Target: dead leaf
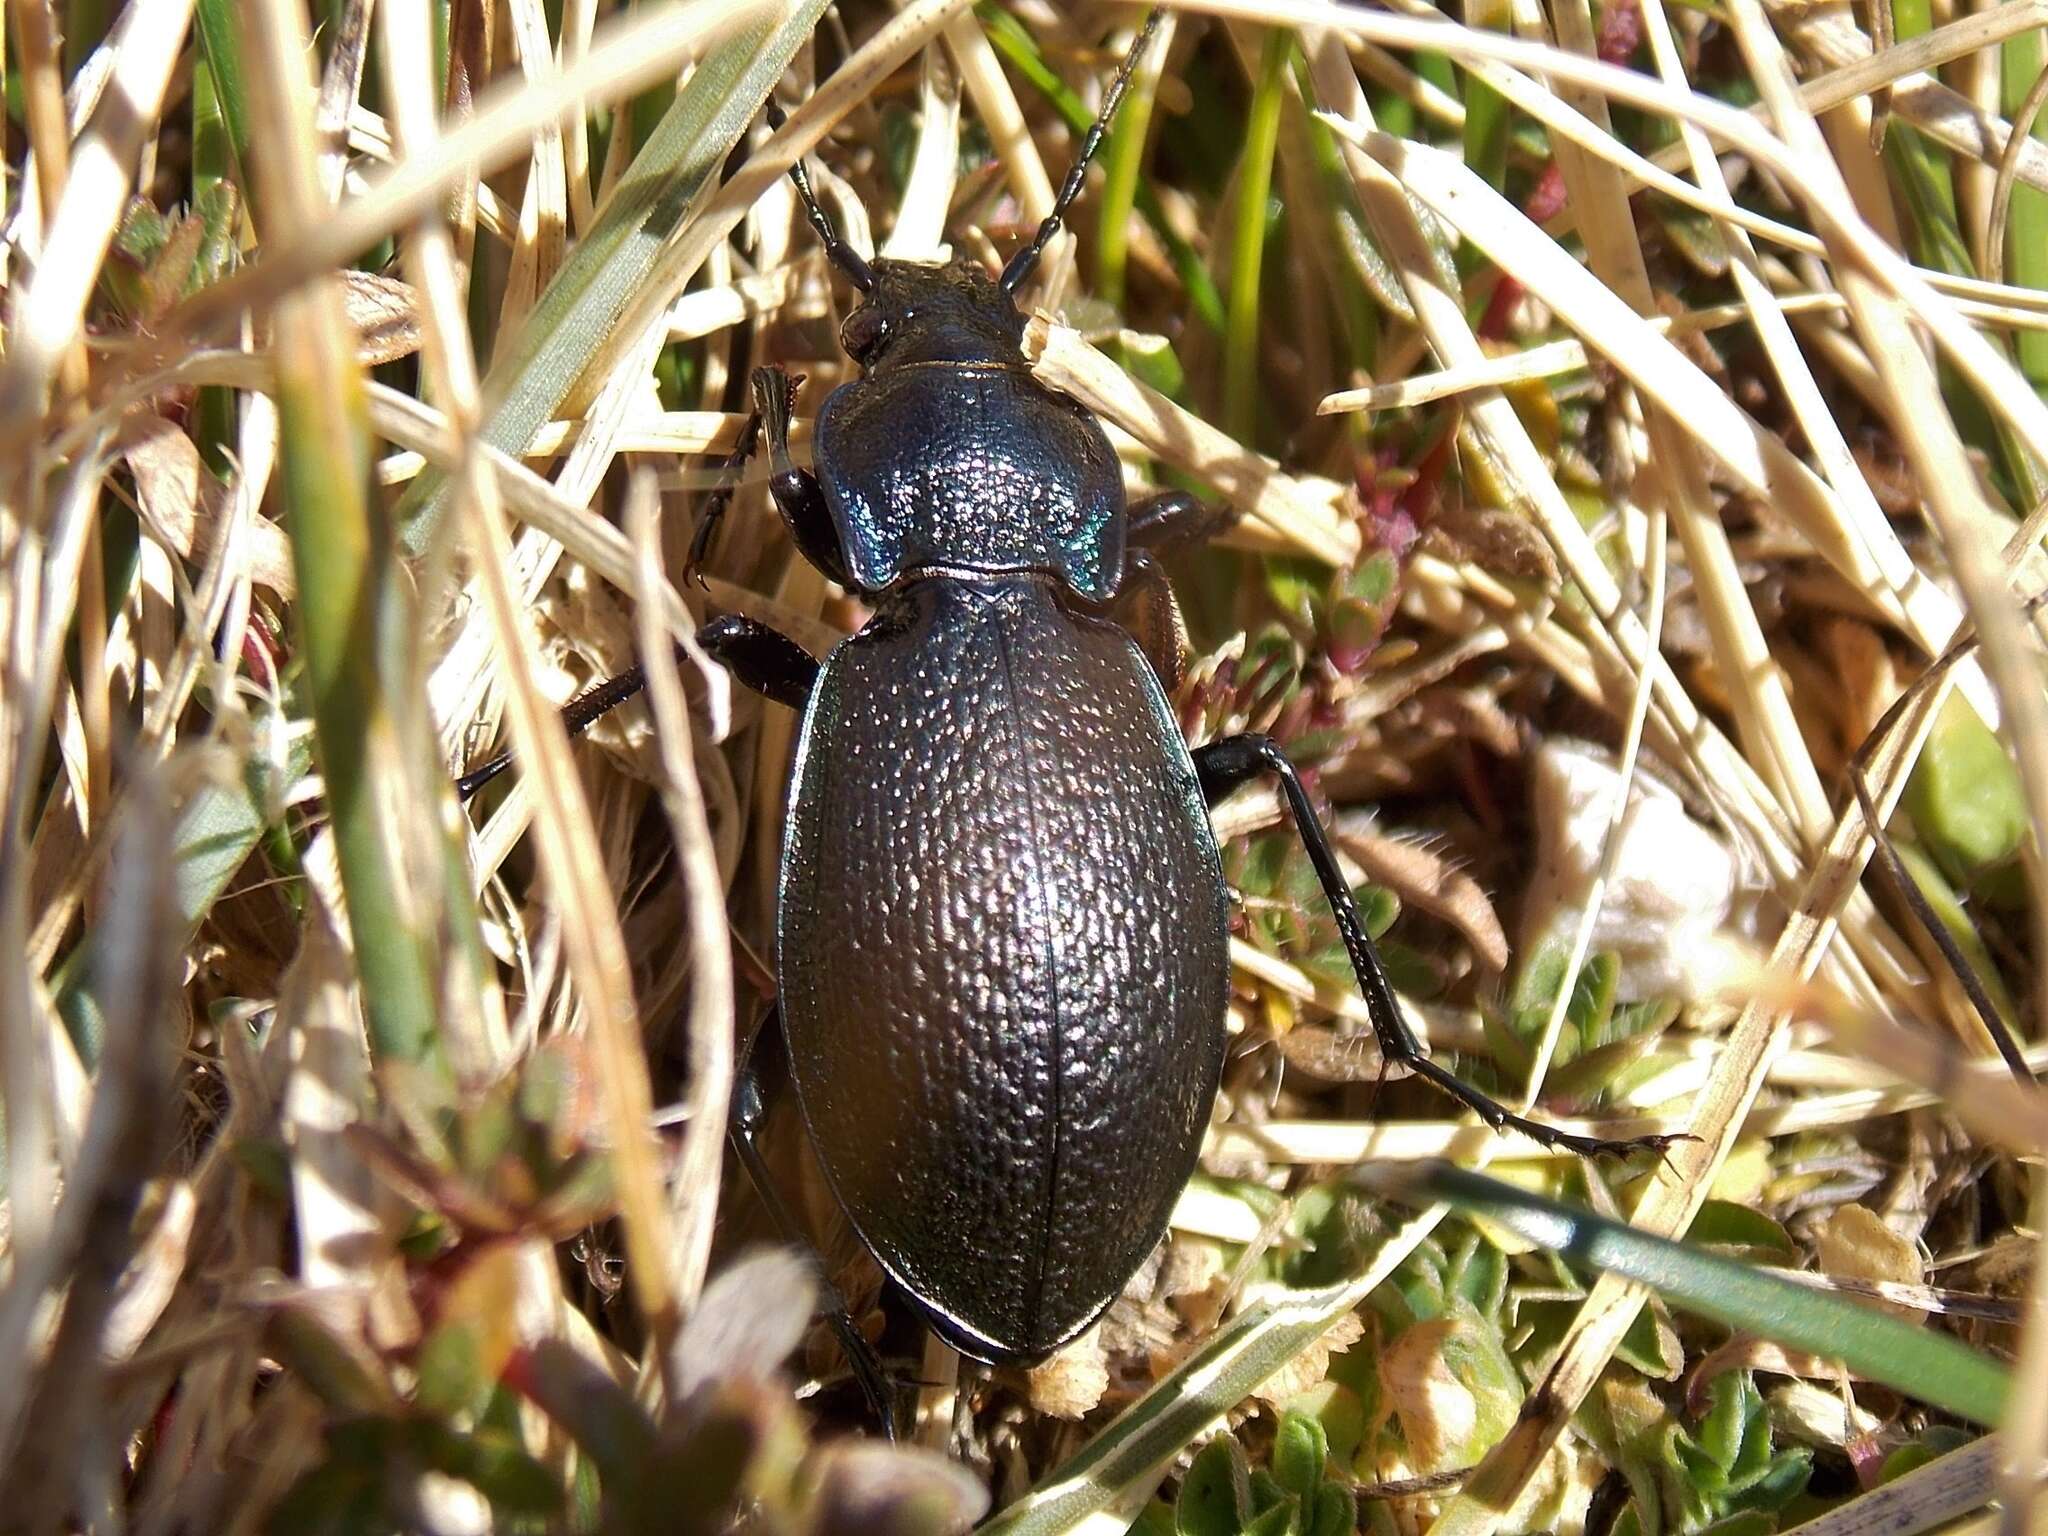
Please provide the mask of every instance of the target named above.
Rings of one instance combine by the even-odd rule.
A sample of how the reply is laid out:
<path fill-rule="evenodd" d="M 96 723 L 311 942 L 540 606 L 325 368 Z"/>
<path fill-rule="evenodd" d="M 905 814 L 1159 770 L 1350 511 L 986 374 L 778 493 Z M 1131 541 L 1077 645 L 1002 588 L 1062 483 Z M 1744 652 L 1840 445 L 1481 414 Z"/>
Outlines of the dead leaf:
<path fill-rule="evenodd" d="M 1468 504 L 1458 497 L 1448 497 L 1423 535 L 1422 548 L 1457 562 L 1468 561 L 1504 578 L 1537 584 L 1547 591 L 1556 589 L 1562 579 L 1556 560 L 1542 534 L 1528 518 L 1517 513 Z"/>
<path fill-rule="evenodd" d="M 346 317 L 358 334 L 357 360 L 364 366 L 375 366 L 405 358 L 420 349 L 421 336 L 416 295 L 410 286 L 394 278 L 353 270 L 343 271 L 343 304 Z"/>
<path fill-rule="evenodd" d="M 1254 1397 L 1276 1409 L 1327 1378 L 1330 1357 L 1348 1350 L 1365 1335 L 1365 1325 L 1354 1311 L 1342 1315 L 1316 1340 L 1304 1349 L 1256 1390 Z"/>
<path fill-rule="evenodd" d="M 1438 851 L 1416 841 L 1339 828 L 1337 841 L 1361 866 L 1372 881 L 1394 891 L 1405 904 L 1415 905 L 1457 928 L 1470 943 L 1480 963 L 1496 973 L 1505 969 L 1509 952 L 1504 930 L 1489 898 L 1479 884 Z"/>
<path fill-rule="evenodd" d="M 226 519 L 229 490 L 203 466 L 197 448 L 183 430 L 164 418 L 146 414 L 129 417 L 122 427 L 122 456 L 134 481 L 142 512 L 161 537 L 189 561 L 202 564 L 213 552 Z M 243 535 L 241 547 L 251 581 L 289 599 L 296 591 L 290 547 L 282 528 L 257 515 Z"/>
<path fill-rule="evenodd" d="M 1065 1420 L 1079 1420 L 1100 1404 L 1108 1385 L 1108 1361 L 1099 1326 L 1092 1329 L 1027 1373 L 1027 1396 L 1034 1411 Z"/>
<path fill-rule="evenodd" d="M 1924 1267 L 1916 1246 L 1884 1223 L 1875 1213 L 1861 1205 L 1844 1205 L 1835 1209 L 1815 1234 L 1819 1268 L 1830 1275 L 1917 1285 L 1925 1283 Z M 1874 1301 L 1869 1303 L 1917 1325 L 1924 1323 L 1926 1314 L 1916 1308 Z"/>

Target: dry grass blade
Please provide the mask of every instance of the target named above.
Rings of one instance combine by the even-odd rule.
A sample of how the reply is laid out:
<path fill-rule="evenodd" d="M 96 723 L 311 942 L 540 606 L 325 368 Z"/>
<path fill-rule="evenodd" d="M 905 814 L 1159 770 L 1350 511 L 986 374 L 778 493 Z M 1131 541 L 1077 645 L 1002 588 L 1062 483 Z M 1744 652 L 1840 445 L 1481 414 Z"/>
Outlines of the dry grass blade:
<path fill-rule="evenodd" d="M 1337 521 L 1335 503 L 1341 488 L 1327 480 L 1291 476 L 1124 371 L 1070 330 L 1035 318 L 1025 336 L 1025 352 L 1038 375 L 1138 441 L 1149 452 L 1216 487 L 1229 501 L 1301 553 L 1341 565 L 1356 557 L 1356 533 Z"/>
<path fill-rule="evenodd" d="M 176 994 L 169 810 L 161 783 L 147 782 L 130 789 L 107 893 L 108 905 L 119 914 L 100 953 L 101 991 L 109 1027 L 107 1069 L 99 1075 L 85 1132 L 48 1232 L 33 1248 L 15 1248 L 15 1263 L 0 1297 L 0 1337 L 19 1366 L 0 1395 L 0 1453 L 14 1517 L 33 1531 L 57 1531 L 73 1502 L 112 1481 L 115 1448 L 93 1433 L 103 1407 L 103 1335 L 116 1303 L 115 1285 L 134 1251 L 131 1212 L 162 1158 L 165 1127 L 158 1108 L 171 1094 L 174 1056 L 166 1005 Z M 95 1443 L 108 1465 L 73 1454 L 79 1443 Z M 61 1319 L 52 1324 L 50 1301 L 62 1297 Z"/>
<path fill-rule="evenodd" d="M 4 375 L 0 375 L 0 417 L 26 424 L 40 417 L 45 392 L 59 362 L 79 336 L 88 300 L 133 183 L 133 167 L 155 125 L 182 50 L 191 15 L 191 0 L 137 1 L 126 9 L 107 92 L 70 160 L 68 174 L 50 176 L 45 188 L 63 186 L 31 280 L 12 289 L 8 305 L 10 346 Z"/>
<path fill-rule="evenodd" d="M 690 1068 L 688 1127 L 672 1184 L 676 1205 L 674 1268 L 680 1302 L 688 1308 L 703 1285 L 709 1262 L 724 1151 L 726 1111 L 732 1092 L 737 1027 L 725 895 L 692 746 L 692 731 L 672 646 L 661 624 L 658 594 L 663 584 L 656 545 L 656 494 L 649 471 L 638 475 L 628 507 L 628 536 L 635 548 L 639 621 L 636 640 L 661 741 L 664 778 L 661 793 L 686 894 L 693 985 L 688 1029 Z"/>

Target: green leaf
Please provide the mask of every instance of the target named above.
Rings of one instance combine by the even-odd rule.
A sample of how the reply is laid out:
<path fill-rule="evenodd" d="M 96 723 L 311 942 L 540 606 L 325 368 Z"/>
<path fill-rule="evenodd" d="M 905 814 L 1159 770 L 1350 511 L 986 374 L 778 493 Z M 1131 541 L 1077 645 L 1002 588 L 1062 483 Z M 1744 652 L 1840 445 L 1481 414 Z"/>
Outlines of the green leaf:
<path fill-rule="evenodd" d="M 455 1318 L 432 1330 L 423 1343 L 418 1362 L 417 1402 L 429 1413 L 445 1416 L 476 1408 L 487 1398 L 493 1384 L 482 1375 L 479 1342 L 480 1324 L 475 1320 Z"/>
<path fill-rule="evenodd" d="M 1708 1387 L 1710 1406 L 1698 1429 L 1696 1438 L 1701 1446 L 1721 1469 L 1731 1469 L 1739 1456 L 1755 1393 L 1747 1372 L 1729 1371 L 1715 1378 Z"/>
<path fill-rule="evenodd" d="M 1292 1415 L 1312 1416 L 1324 1435 L 1326 1459 L 1332 1464 L 1349 1465 L 1357 1453 L 1366 1429 L 1366 1417 L 1360 1397 L 1351 1387 L 1335 1379 L 1328 1379 L 1289 1400 L 1285 1410 Z M 1360 1354 L 1370 1359 L 1370 1351 L 1360 1350 Z"/>
<path fill-rule="evenodd" d="M 1272 1474 L 1278 1484 L 1298 1499 L 1308 1499 L 1322 1479 L 1329 1452 L 1329 1442 L 1320 1421 L 1312 1415 L 1290 1411 L 1282 1414 L 1272 1453 Z"/>
<path fill-rule="evenodd" d="M 461 1434 L 440 1425 L 417 1423 L 408 1427 L 410 1439 L 428 1465 L 476 1487 L 502 1515 L 550 1515 L 563 1503 L 562 1489 L 547 1468 L 523 1450 L 514 1434 L 501 1429 L 483 1429 Z"/>
<path fill-rule="evenodd" d="M 1728 1516 L 1702 1528 L 1697 1536 L 1750 1536 L 1771 1536 L 1777 1524 L 1769 1515 L 1759 1511 L 1745 1511 Z"/>
<path fill-rule="evenodd" d="M 1305 1523 L 1306 1536 L 1348 1536 L 1357 1526 L 1357 1501 L 1352 1490 L 1340 1484 L 1326 1482 L 1320 1485 L 1314 1492 Z"/>
<path fill-rule="evenodd" d="M 1775 1513 L 1805 1490 L 1811 1477 L 1812 1451 L 1805 1447 L 1794 1447 L 1777 1454 L 1751 1479 L 1732 1490 L 1727 1505 L 1732 1509 Z"/>
<path fill-rule="evenodd" d="M 1631 1323 L 1616 1351 L 1617 1357 L 1652 1380 L 1676 1381 L 1683 1372 L 1685 1360 L 1682 1344 L 1660 1300 L 1652 1298 Z"/>
<path fill-rule="evenodd" d="M 1961 1428 L 1949 1425 L 1929 1425 L 1914 1440 L 1887 1455 L 1881 1467 L 1878 1486 L 1894 1481 L 1938 1459 L 1975 1442 L 1980 1438 Z"/>
<path fill-rule="evenodd" d="M 1295 1502 L 1292 1495 L 1275 1479 L 1270 1470 L 1263 1468 L 1252 1469 L 1249 1476 L 1250 1504 L 1254 1521 L 1282 1506 L 1292 1507 Z"/>
<path fill-rule="evenodd" d="M 1251 1517 L 1249 1474 L 1242 1448 L 1227 1434 L 1212 1440 L 1195 1458 L 1184 1478 L 1173 1513 L 1176 1536 L 1238 1536 Z"/>
<path fill-rule="evenodd" d="M 1714 1498 L 1725 1492 L 1728 1483 L 1725 1467 L 1708 1448 L 1674 1424 L 1667 1429 L 1666 1459 L 1681 1475 L 1681 1491 L 1683 1495 L 1697 1501 L 1698 1517 L 1703 1519 Z"/>
<path fill-rule="evenodd" d="M 1496 1317 L 1501 1314 L 1509 1275 L 1507 1254 L 1475 1233 L 1460 1245 L 1447 1278 L 1448 1289 L 1463 1298 L 1479 1317 Z"/>
<path fill-rule="evenodd" d="M 1385 1221 L 1375 1203 L 1354 1185 L 1338 1180 L 1311 1185 L 1297 1196 L 1287 1223 L 1288 1235 L 1295 1241 L 1291 1251 L 1276 1255 L 1277 1276 L 1286 1284 L 1299 1287 L 1330 1283 L 1358 1270 L 1365 1254 L 1385 1236 Z"/>
<path fill-rule="evenodd" d="M 1946 871 L 1966 886 L 1978 875 L 2013 858 L 2028 832 L 2028 817 L 2017 771 L 1998 736 L 1990 730 L 1962 694 L 1950 693 L 1909 779 L 1903 804 L 1917 831 Z"/>
<path fill-rule="evenodd" d="M 1798 1248 L 1782 1225 L 1759 1209 L 1727 1201 L 1711 1199 L 1704 1202 L 1687 1235 L 1690 1242 L 1725 1249 L 1739 1250 L 1743 1257 L 1769 1257 L 1780 1260 L 1797 1256 Z"/>

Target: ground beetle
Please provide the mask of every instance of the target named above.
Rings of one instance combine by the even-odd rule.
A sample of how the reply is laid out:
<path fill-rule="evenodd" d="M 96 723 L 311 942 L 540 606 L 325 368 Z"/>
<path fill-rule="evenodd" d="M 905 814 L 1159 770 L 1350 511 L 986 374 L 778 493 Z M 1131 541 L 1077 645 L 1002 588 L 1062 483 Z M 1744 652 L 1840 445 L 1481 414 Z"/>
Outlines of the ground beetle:
<path fill-rule="evenodd" d="M 1085 409 L 1036 380 L 1020 349 L 1026 319 L 1014 298 L 1060 225 L 1158 14 L 1154 14 L 1118 73 L 1049 217 L 996 279 L 969 259 L 940 266 L 862 257 L 838 237 L 798 165 L 792 176 L 831 262 L 863 295 L 840 335 L 861 376 L 830 393 L 818 413 L 814 472 L 794 465 L 788 448 L 794 381 L 772 368 L 752 380 L 772 463 L 771 495 L 803 555 L 872 608 L 872 619 L 820 663 L 779 632 L 737 615 L 713 620 L 698 638 L 743 684 L 802 714 L 779 875 L 779 1009 L 791 1072 L 819 1163 L 855 1230 L 947 1344 L 983 1363 L 1032 1363 L 1067 1344 L 1100 1318 L 1159 1240 L 1196 1161 L 1225 1063 L 1229 898 L 1207 809 L 1250 778 L 1275 776 L 1333 912 L 1385 1060 L 1421 1076 L 1495 1125 L 1588 1155 L 1663 1144 L 1578 1137 L 1513 1114 L 1428 1059 L 1403 1017 L 1296 769 L 1274 741 L 1254 733 L 1186 747 L 1161 682 L 1179 676 L 1172 627 L 1141 621 L 1168 597 L 1152 551 L 1209 532 L 1217 520 L 1178 491 L 1127 506 L 1110 440 Z M 758 1180 L 758 1091 L 748 1079 L 736 1100 L 736 1144 Z M 631 674 L 571 707 L 577 728 L 634 690 Z M 858 1347 L 854 1365 L 887 1421 L 886 1392 Z"/>

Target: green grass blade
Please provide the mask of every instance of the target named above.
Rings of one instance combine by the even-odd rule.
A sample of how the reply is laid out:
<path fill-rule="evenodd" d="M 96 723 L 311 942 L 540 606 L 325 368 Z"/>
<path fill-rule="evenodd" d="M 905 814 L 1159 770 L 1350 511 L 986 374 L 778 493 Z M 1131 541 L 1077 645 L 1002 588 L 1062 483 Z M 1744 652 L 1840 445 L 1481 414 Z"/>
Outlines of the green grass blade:
<path fill-rule="evenodd" d="M 239 8 L 235 0 L 195 0 L 194 23 L 199 42 L 199 51 L 211 88 L 211 108 L 225 129 L 228 145 L 238 164 L 245 163 L 251 136 L 251 118 L 239 31 Z"/>
<path fill-rule="evenodd" d="M 1102 299 L 1121 310 L 1124 302 L 1128 246 L 1129 220 L 1140 189 L 1146 148 L 1161 66 L 1157 44 L 1149 51 L 1154 55 L 1137 70 L 1110 131 L 1102 156 L 1104 182 L 1099 202 L 1099 230 L 1097 240 L 1097 292 Z"/>
<path fill-rule="evenodd" d="M 1228 314 L 1225 334 L 1223 426 L 1247 446 L 1256 441 L 1261 282 L 1264 250 L 1270 226 L 1269 203 L 1288 59 L 1292 46 L 1291 33 L 1273 29 L 1264 39 L 1242 154 L 1232 232 Z"/>
<path fill-rule="evenodd" d="M 1497 191 L 1505 191 L 1511 124 L 1510 112 L 1505 98 L 1476 75 L 1464 74 L 1461 80 L 1465 115 L 1462 138 L 1463 155 L 1467 165 Z M 1509 7 L 1499 0 L 1486 0 L 1468 9 L 1467 25 L 1511 34 L 1512 22 Z"/>
<path fill-rule="evenodd" d="M 523 450 L 570 392 L 630 306 L 665 245 L 711 185 L 726 157 L 825 8 L 826 0 L 801 0 L 777 16 L 770 10 L 727 36 L 701 61 L 598 214 L 595 227 L 576 245 L 485 382 L 486 417 L 480 434 L 485 443 L 512 454 Z M 436 471 L 419 477 L 397 509 L 402 542 L 409 554 L 423 550 L 446 507 L 450 482 Z"/>
<path fill-rule="evenodd" d="M 2005 1366 L 1946 1335 L 1913 1326 L 1859 1301 L 1817 1290 L 1644 1232 L 1448 1164 L 1433 1163 L 1376 1174 L 1370 1182 L 1414 1201 L 1443 1201 L 1501 1224 L 1529 1241 L 1592 1269 L 1612 1272 L 1650 1288 L 1679 1307 L 1745 1332 L 1844 1363 L 1852 1372 L 1979 1424 L 1998 1425 L 2012 1384 Z"/>
<path fill-rule="evenodd" d="M 2013 187 L 2006 238 L 2006 280 L 2034 288 L 2048 288 L 2048 194 L 2023 183 Z M 2001 110 L 2009 119 L 2019 111 L 2048 58 L 2040 31 L 2028 31 L 2006 41 L 2000 48 L 2001 80 Z M 2020 329 L 2015 340 L 2017 362 L 2038 391 L 2048 390 L 2048 334 Z M 2035 122 L 2033 137 L 2048 138 L 2048 114 Z"/>

